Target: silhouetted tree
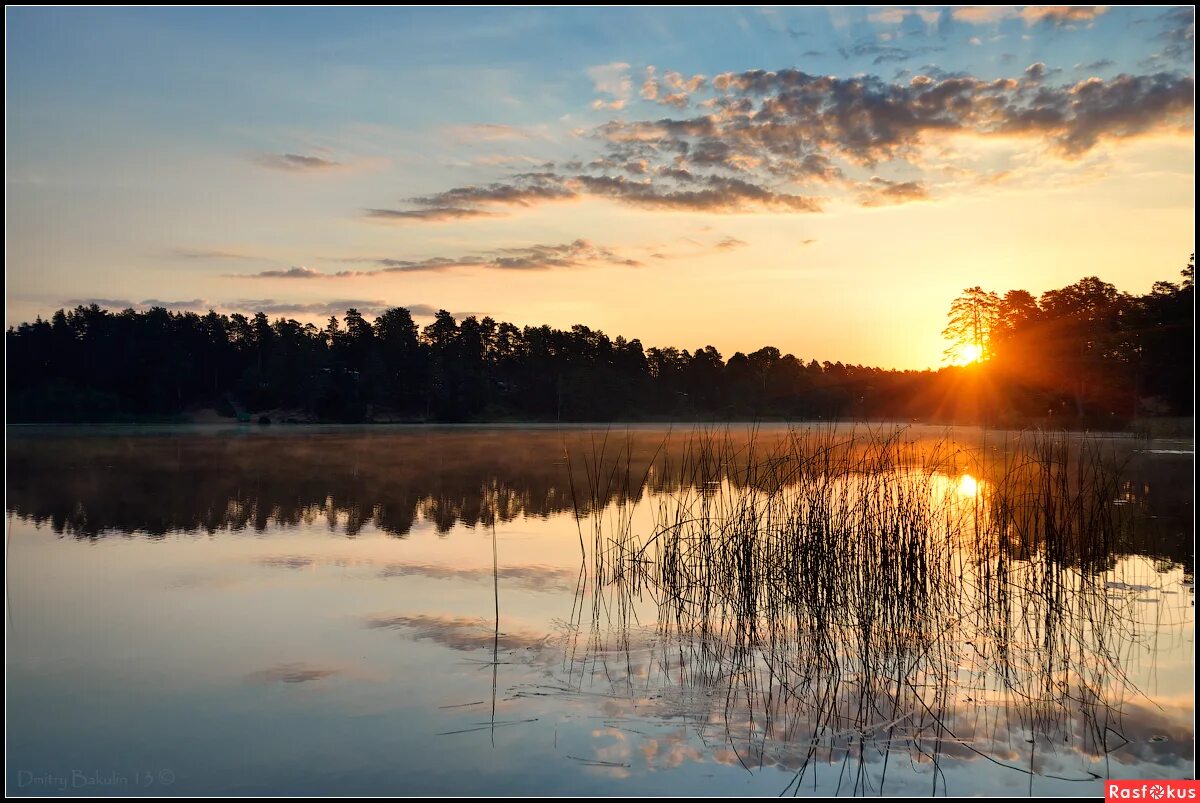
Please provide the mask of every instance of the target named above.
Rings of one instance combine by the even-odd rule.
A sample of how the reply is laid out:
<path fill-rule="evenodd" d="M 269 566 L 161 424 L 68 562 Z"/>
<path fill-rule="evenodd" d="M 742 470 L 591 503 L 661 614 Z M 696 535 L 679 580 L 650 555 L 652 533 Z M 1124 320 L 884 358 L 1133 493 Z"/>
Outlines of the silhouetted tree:
<path fill-rule="evenodd" d="M 995 293 L 976 286 L 967 289 L 952 302 L 948 315 L 948 323 L 943 332 L 943 337 L 950 341 L 950 345 L 945 351 L 946 359 L 953 360 L 967 357 L 978 360 L 988 359 L 991 355 L 991 335 L 999 313 L 1000 300 Z"/>

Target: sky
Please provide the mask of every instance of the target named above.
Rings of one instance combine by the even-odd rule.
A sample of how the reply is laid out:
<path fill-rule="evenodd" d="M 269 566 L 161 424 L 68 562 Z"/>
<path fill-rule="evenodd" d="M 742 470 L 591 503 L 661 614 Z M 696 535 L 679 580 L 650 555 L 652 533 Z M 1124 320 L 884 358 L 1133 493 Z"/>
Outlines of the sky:
<path fill-rule="evenodd" d="M 368 317 L 405 305 L 423 325 L 436 310 L 563 328 L 579 323 L 652 346 L 715 347 L 726 357 L 770 344 L 801 358 L 909 369 L 938 366 L 948 305 L 967 286 L 1041 293 L 1095 275 L 1133 294 L 1177 277 L 1194 248 L 1194 12 L 1192 7 L 1011 7 L 187 9 L 10 8 L 6 12 L 6 326 L 93 301 L 104 306 L 251 313 L 319 322 L 352 306 Z"/>

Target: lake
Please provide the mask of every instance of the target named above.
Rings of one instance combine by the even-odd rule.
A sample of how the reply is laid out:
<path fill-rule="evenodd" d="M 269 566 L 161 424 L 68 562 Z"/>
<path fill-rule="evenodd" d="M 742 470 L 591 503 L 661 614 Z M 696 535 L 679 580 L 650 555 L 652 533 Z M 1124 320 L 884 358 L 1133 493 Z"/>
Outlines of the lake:
<path fill-rule="evenodd" d="M 1102 795 L 1102 778 L 1194 778 L 1193 442 L 886 426 L 276 427 L 8 428 L 7 787 L 10 794 L 930 795 Z"/>

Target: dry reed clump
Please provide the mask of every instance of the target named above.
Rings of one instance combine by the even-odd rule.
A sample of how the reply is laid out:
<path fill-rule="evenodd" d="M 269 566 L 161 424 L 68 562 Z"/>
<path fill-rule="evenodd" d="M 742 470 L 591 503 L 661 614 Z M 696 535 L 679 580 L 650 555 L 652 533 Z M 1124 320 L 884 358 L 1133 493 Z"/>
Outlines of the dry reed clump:
<path fill-rule="evenodd" d="M 614 486 L 641 488 L 657 472 L 652 525 L 638 525 L 633 500 L 577 517 L 591 598 L 594 646 L 627 632 L 640 602 L 654 601 L 658 639 L 675 653 L 659 666 L 692 684 L 723 686 L 725 738 L 743 763 L 779 763 L 795 770 L 795 790 L 815 758 L 840 759 L 856 793 L 883 783 L 892 752 L 931 765 L 935 793 L 946 756 L 982 757 L 999 764 L 986 745 L 1019 743 L 1030 750 L 1030 763 L 1014 771 L 1040 774 L 1034 750 L 1070 749 L 1101 756 L 1119 744 L 1117 707 L 1132 691 L 1124 681 L 1120 648 L 1132 626 L 1128 605 L 1107 591 L 1103 578 L 1125 525 L 1116 499 L 1122 467 L 1101 441 L 1058 433 L 1018 433 L 963 446 L 950 439 L 913 438 L 906 429 L 793 429 L 767 446 L 720 431 L 695 431 L 684 449 L 663 449 L 642 477 L 629 476 L 628 455 L 606 443 L 582 458 L 589 487 L 571 489 L 580 510 L 596 511 L 594 500 L 614 498 Z"/>

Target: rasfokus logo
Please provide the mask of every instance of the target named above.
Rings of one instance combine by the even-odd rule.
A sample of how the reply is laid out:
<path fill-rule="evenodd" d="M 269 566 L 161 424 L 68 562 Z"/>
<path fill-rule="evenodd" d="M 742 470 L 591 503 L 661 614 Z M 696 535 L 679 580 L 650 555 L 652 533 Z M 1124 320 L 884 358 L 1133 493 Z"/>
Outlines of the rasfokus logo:
<path fill-rule="evenodd" d="M 1200 786 L 1200 781 L 1194 780 L 1122 780 L 1122 781 L 1104 781 L 1106 800 L 1144 800 L 1151 801 L 1194 800 L 1198 797 L 1197 790 Z"/>

